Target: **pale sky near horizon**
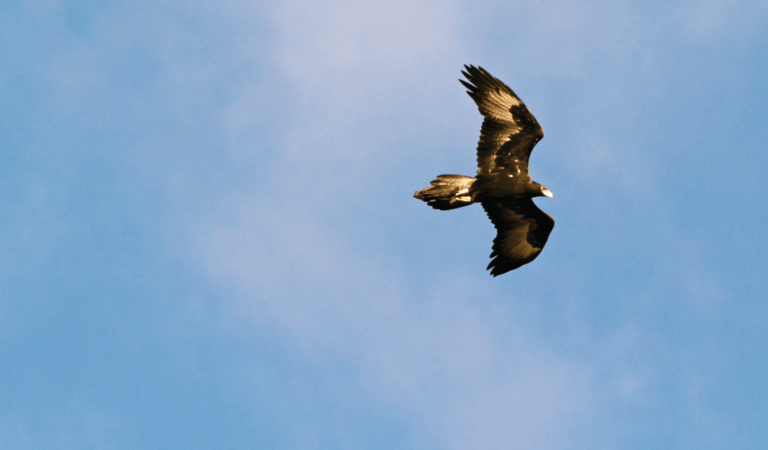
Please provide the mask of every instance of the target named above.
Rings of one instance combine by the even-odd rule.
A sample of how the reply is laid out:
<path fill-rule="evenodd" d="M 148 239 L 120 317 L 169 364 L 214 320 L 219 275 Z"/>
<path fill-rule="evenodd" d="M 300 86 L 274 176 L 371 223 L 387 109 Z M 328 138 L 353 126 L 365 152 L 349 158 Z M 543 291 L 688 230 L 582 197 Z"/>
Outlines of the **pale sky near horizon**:
<path fill-rule="evenodd" d="M 766 122 L 768 118 L 768 3 L 760 1 L 347 1 L 10 1 L 0 7 L 0 448 L 5 449 L 685 449 L 762 449 L 768 447 L 768 336 Z M 458 81 L 464 63 L 482 66 L 517 92 L 547 133 L 531 157 L 531 176 L 555 193 L 535 202 L 557 221 L 545 251 L 532 264 L 493 279 L 485 269 L 495 231 L 479 205 L 447 212 L 433 210 L 411 196 L 441 172 L 473 175 L 481 117 Z"/>

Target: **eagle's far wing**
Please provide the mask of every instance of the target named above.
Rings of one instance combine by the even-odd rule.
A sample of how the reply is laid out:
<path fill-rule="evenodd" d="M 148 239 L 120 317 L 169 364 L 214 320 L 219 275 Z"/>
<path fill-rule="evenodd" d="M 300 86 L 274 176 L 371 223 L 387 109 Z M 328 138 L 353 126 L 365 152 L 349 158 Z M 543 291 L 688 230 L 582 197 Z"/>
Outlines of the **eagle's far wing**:
<path fill-rule="evenodd" d="M 515 269 L 534 260 L 541 252 L 554 226 L 554 219 L 539 209 L 530 198 L 524 198 L 499 202 L 486 201 L 481 204 L 498 232 L 494 240 L 491 256 L 492 260 L 487 268 L 494 277 Z"/>
<path fill-rule="evenodd" d="M 544 134 L 542 129 L 535 118 L 520 99 L 509 87 L 480 67 L 465 65 L 466 70 L 462 72 L 468 81 L 460 80 L 476 103 L 481 114 L 485 117 L 481 130 L 481 134 L 477 149 L 478 175 L 488 175 L 500 172 L 515 173 L 527 173 L 529 156 L 536 143 L 543 138 Z"/>

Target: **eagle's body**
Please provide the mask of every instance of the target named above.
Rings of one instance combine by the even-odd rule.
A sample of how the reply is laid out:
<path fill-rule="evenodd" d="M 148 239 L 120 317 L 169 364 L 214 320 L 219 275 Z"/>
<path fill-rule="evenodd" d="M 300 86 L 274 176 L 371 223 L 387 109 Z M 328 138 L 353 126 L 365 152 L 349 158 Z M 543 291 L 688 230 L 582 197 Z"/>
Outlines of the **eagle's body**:
<path fill-rule="evenodd" d="M 468 82 L 460 80 L 476 103 L 481 114 L 485 117 L 477 150 L 478 169 L 476 178 L 459 175 L 439 175 L 430 186 L 415 193 L 415 197 L 424 201 L 434 208 L 442 210 L 454 209 L 474 203 L 480 202 L 498 231 L 493 245 L 492 260 L 488 267 L 493 277 L 513 270 L 535 259 L 543 248 L 554 225 L 554 220 L 535 205 L 531 198 L 538 196 L 552 197 L 552 193 L 543 186 L 533 181 L 528 172 L 528 164 L 531 151 L 544 134 L 536 119 L 511 89 L 480 67 L 466 66 L 464 74 Z"/>

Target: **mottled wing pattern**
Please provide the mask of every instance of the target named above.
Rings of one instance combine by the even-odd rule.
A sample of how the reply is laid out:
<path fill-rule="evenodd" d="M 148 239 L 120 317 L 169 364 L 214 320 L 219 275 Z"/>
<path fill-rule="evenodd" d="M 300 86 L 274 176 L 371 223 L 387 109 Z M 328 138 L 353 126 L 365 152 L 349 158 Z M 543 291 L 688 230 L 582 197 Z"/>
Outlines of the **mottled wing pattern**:
<path fill-rule="evenodd" d="M 481 130 L 481 134 L 477 149 L 478 175 L 488 175 L 500 172 L 515 174 L 528 172 L 528 162 L 531 151 L 536 144 L 545 134 L 535 118 L 516 94 L 507 86 L 480 67 L 464 65 L 466 70 L 462 72 L 468 81 L 460 80 L 478 106 L 479 111 L 485 118 Z"/>
<path fill-rule="evenodd" d="M 482 202 L 483 207 L 497 230 L 497 235 L 494 240 L 491 256 L 492 260 L 487 268 L 494 277 L 515 269 L 534 260 L 541 252 L 554 226 L 554 219 L 539 209 L 529 197 L 501 202 Z"/>

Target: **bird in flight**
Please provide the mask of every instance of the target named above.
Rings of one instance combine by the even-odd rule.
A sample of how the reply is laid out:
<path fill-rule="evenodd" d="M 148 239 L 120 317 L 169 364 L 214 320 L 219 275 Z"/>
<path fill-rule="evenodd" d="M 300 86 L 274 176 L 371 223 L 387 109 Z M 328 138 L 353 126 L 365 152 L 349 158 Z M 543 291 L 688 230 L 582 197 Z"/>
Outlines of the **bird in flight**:
<path fill-rule="evenodd" d="M 440 175 L 428 186 L 413 195 L 435 209 L 449 210 L 480 202 L 498 232 L 493 243 L 490 263 L 487 268 L 494 277 L 518 268 L 534 260 L 541 252 L 554 226 L 554 219 L 535 205 L 531 198 L 539 196 L 554 197 L 550 190 L 532 180 L 528 172 L 529 158 L 533 148 L 545 136 L 542 129 L 535 118 L 520 99 L 509 87 L 482 68 L 465 64 L 466 71 L 461 71 L 468 81 L 458 80 L 468 89 L 467 93 L 475 102 L 484 118 L 477 150 L 478 168 L 476 178 L 460 175 Z"/>

